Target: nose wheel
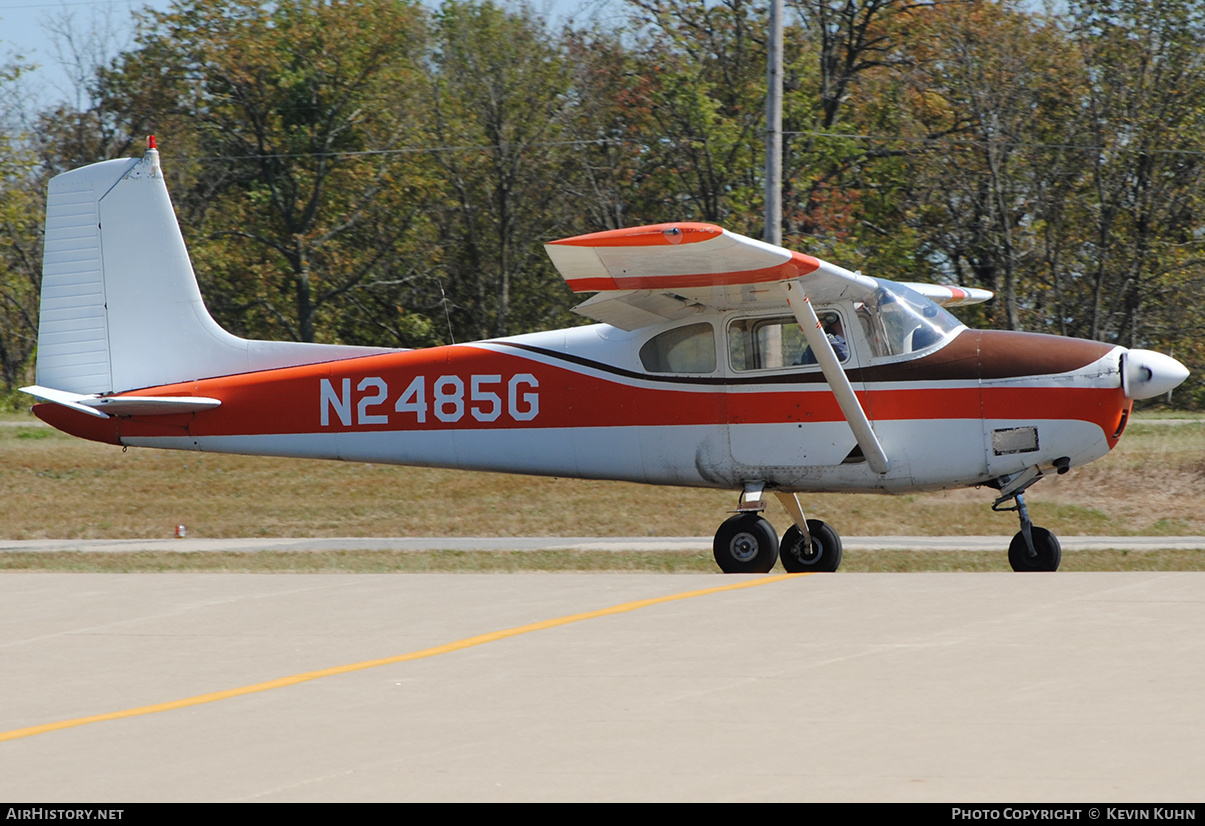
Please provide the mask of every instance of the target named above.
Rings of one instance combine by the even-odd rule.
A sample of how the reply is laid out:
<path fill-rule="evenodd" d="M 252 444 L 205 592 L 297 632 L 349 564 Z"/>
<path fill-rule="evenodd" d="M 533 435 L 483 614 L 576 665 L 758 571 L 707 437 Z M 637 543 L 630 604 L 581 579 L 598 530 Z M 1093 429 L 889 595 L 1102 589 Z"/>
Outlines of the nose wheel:
<path fill-rule="evenodd" d="M 1061 561 L 1061 546 L 1056 536 L 1047 529 L 1031 526 L 1028 542 L 1024 530 L 1017 533 L 1010 544 L 1008 555 L 1011 567 L 1017 572 L 1052 572 L 1057 570 Z"/>

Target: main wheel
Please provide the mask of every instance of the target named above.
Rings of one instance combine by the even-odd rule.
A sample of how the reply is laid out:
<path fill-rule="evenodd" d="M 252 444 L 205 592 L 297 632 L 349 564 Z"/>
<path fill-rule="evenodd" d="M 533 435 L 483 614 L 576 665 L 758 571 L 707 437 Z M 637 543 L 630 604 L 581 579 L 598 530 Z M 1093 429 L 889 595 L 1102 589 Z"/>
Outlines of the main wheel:
<path fill-rule="evenodd" d="M 1009 549 L 1009 562 L 1015 572 L 1056 572 L 1061 562 L 1061 547 L 1056 536 L 1047 529 L 1031 526 L 1031 537 L 1036 555 L 1031 557 L 1023 532 L 1018 532 L 1011 541 Z"/>
<path fill-rule="evenodd" d="M 772 569 L 778 557 L 778 538 L 775 530 L 767 520 L 756 514 L 738 514 L 725 521 L 717 531 L 713 544 L 713 555 L 720 568 L 726 573 L 766 573 Z"/>
<path fill-rule="evenodd" d="M 839 535 L 831 526 L 821 520 L 808 520 L 807 525 L 811 538 L 810 546 L 805 542 L 801 531 L 794 524 L 785 532 L 780 548 L 780 556 L 784 569 L 789 572 L 836 572 L 842 560 L 842 545 Z"/>

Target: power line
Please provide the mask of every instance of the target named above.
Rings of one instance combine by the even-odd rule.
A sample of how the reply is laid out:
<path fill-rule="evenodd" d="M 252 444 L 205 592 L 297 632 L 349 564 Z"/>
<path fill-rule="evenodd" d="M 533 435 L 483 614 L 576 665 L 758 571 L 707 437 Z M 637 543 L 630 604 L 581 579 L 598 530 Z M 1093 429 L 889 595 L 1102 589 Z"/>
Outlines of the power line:
<path fill-rule="evenodd" d="M 652 142 L 642 141 L 636 138 L 603 138 L 521 143 L 417 146 L 333 152 L 265 153 L 238 155 L 181 156 L 181 160 L 204 161 L 220 161 L 381 156 L 393 155 L 501 151 L 520 149 L 617 145 L 661 142 L 679 144 L 706 143 L 706 138 L 681 137 L 677 138 L 662 138 Z M 1080 144 L 1048 143 L 951 137 L 938 138 L 825 132 L 816 130 L 783 131 L 784 136 L 795 137 L 799 136 L 894 143 L 910 143 L 924 146 L 969 147 L 1003 146 L 1021 150 L 1046 151 L 1050 150 L 1102 153 L 1178 155 L 1196 157 L 1205 155 L 1205 150 L 1164 148 L 1144 148 L 1129 146 L 1104 146 Z"/>
<path fill-rule="evenodd" d="M 560 141 L 482 145 L 454 145 L 410 147 L 401 147 L 390 149 L 360 150 L 335 152 L 267 153 L 235 155 L 178 156 L 183 160 L 202 161 L 225 160 L 246 160 L 349 157 L 477 151 L 502 151 L 509 149 L 545 148 L 563 146 L 578 146 L 626 143 L 631 141 L 624 139 L 602 138 L 598 139 L 579 139 Z"/>
<path fill-rule="evenodd" d="M 782 133 L 786 135 L 820 137 L 887 142 L 900 142 L 939 146 L 976 146 L 980 147 L 994 145 L 1023 149 L 1046 150 L 1064 150 L 1090 152 L 1110 152 L 1134 154 L 1159 154 L 1205 156 L 1205 150 L 1144 148 L 1124 146 L 1109 147 L 1094 145 L 1031 142 L 1002 140 L 985 140 L 981 138 L 971 138 L 947 137 L 939 138 L 900 136 L 886 136 L 850 133 L 834 133 L 815 130 L 801 130 Z"/>

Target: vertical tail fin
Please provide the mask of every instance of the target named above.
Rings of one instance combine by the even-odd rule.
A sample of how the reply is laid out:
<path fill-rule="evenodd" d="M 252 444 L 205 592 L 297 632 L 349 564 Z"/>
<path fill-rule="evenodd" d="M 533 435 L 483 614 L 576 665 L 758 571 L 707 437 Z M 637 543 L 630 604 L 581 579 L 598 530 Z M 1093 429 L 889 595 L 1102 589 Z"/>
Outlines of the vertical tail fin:
<path fill-rule="evenodd" d="M 164 181 L 158 151 L 152 143 L 143 158 L 106 161 L 56 176 L 49 184 L 37 365 L 37 385 L 77 394 L 104 394 L 222 375 L 340 359 L 381 352 L 379 348 L 245 340 L 229 334 L 214 321 L 205 308 Z"/>

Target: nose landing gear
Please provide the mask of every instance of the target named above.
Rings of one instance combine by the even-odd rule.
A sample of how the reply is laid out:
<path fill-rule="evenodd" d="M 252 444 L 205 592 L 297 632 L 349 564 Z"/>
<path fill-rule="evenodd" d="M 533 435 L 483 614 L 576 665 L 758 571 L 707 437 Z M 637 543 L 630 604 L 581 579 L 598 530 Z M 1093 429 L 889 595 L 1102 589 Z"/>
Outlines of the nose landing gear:
<path fill-rule="evenodd" d="M 1061 546 L 1056 536 L 1047 529 L 1033 526 L 1024 501 L 1023 492 L 1040 477 L 1040 473 L 1026 481 L 1020 488 L 1010 491 L 1008 485 L 1002 486 L 1002 495 L 993 503 L 992 510 L 999 512 L 1014 511 L 1018 513 L 1021 529 L 1011 540 L 1008 555 L 1010 564 L 1015 572 L 1056 572 L 1061 562 Z M 1010 507 L 1001 506 L 1011 498 L 1016 503 Z"/>

